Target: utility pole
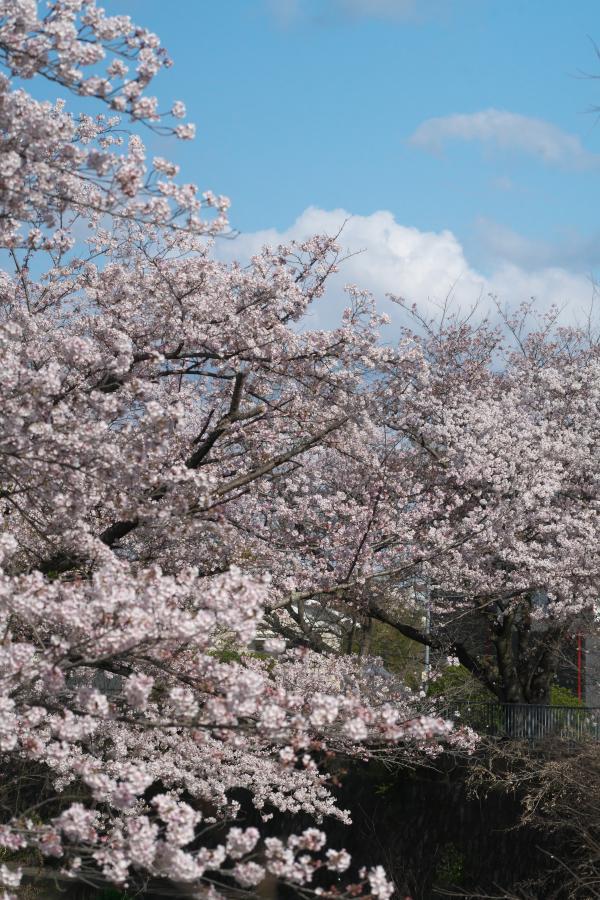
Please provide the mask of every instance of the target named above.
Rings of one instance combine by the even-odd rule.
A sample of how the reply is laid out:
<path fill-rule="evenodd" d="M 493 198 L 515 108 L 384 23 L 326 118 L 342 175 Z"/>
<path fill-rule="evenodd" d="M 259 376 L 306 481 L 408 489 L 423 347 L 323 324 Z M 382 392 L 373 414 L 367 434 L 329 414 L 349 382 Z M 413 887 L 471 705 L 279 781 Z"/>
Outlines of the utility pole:
<path fill-rule="evenodd" d="M 428 578 L 424 578 L 425 609 L 425 632 L 428 637 L 431 629 L 431 598 L 430 583 Z M 424 653 L 424 661 L 425 673 L 428 678 L 430 670 L 431 665 L 430 660 L 430 645 L 426 643 Z"/>

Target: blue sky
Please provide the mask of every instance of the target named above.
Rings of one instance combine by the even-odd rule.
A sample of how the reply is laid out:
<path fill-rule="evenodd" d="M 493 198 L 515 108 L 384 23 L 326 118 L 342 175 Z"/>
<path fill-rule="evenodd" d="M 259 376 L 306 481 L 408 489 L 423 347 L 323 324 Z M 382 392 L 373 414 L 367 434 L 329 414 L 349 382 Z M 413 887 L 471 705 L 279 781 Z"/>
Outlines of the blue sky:
<path fill-rule="evenodd" d="M 600 64 L 591 41 L 600 41 L 600 9 L 594 0 L 367 0 L 112 0 L 107 7 L 127 13 L 159 34 L 176 62 L 159 84 L 162 99 L 183 98 L 199 133 L 194 144 L 161 149 L 181 163 L 185 178 L 232 197 L 231 223 L 242 232 L 237 248 L 241 255 L 279 234 L 296 236 L 311 228 L 333 227 L 348 214 L 354 216 L 344 233 L 350 249 L 365 248 L 360 260 L 349 265 L 349 280 L 364 280 L 377 292 L 391 290 L 419 299 L 438 298 L 458 282 L 470 290 L 496 293 L 511 303 L 542 292 L 546 301 L 582 303 L 592 294 L 591 280 L 600 269 L 600 230 L 597 199 L 600 174 L 600 122 L 590 110 L 600 103 L 600 79 Z"/>

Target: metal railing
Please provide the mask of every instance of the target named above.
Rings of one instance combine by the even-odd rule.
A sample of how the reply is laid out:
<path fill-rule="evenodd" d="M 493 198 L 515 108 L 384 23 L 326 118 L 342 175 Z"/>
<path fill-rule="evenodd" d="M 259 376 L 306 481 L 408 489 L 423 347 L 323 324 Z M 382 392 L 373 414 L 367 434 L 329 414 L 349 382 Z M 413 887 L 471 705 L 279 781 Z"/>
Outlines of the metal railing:
<path fill-rule="evenodd" d="M 537 740 L 551 738 L 575 741 L 590 740 L 600 740 L 600 708 L 534 705 L 535 704 L 509 704 L 462 701 L 451 704 L 444 709 L 444 715 L 459 724 L 468 725 L 481 735 L 526 740 Z"/>

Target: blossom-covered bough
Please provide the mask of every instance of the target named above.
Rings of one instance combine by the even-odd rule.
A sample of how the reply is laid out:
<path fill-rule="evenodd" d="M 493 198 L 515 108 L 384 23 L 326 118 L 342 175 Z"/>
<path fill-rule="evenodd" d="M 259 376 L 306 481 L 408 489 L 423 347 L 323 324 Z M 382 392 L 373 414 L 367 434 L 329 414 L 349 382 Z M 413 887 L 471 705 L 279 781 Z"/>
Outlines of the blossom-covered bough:
<path fill-rule="evenodd" d="M 176 182 L 177 167 L 161 157 L 148 163 L 140 136 L 122 131 L 144 125 L 188 140 L 194 127 L 167 123 L 186 114 L 180 102 L 164 117 L 147 91 L 155 75 L 170 63 L 157 38 L 123 16 L 109 17 L 90 0 L 0 0 L 0 58 L 6 71 L 0 86 L 1 409 L 0 420 L 0 753 L 2 758 L 0 843 L 7 857 L 0 876 L 7 890 L 19 884 L 18 864 L 41 856 L 50 869 L 92 883 L 187 885 L 198 896 L 251 890 L 272 876 L 306 891 L 346 891 L 339 880 L 352 861 L 344 850 L 327 848 L 323 832 L 312 827 L 283 841 L 245 825 L 232 794 L 244 789 L 267 823 L 274 811 L 345 820 L 316 761 L 323 753 L 389 743 L 431 750 L 450 729 L 441 719 L 418 716 L 410 692 L 379 679 L 354 658 L 313 648 L 298 627 L 290 650 L 278 636 L 278 612 L 307 585 L 322 586 L 340 564 L 324 534 L 308 543 L 313 508 L 330 501 L 320 494 L 325 471 L 361 450 L 382 396 L 379 379 L 364 379 L 388 357 L 377 341 L 378 319 L 369 298 L 355 290 L 341 326 L 329 332 L 304 330 L 297 325 L 336 267 L 339 250 L 329 237 L 263 251 L 246 267 L 215 262 L 206 238 L 226 229 L 227 200 Z M 96 116 L 35 100 L 23 85 L 33 77 L 46 77 L 62 91 L 104 107 Z M 393 888 L 377 865 L 347 877 L 350 891 L 387 899 Z"/>

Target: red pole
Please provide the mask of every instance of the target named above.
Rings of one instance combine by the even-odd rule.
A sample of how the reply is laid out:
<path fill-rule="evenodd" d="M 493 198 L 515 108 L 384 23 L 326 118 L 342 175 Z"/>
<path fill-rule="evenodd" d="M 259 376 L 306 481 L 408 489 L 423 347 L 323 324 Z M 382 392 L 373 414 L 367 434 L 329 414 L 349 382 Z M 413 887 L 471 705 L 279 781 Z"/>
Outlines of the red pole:
<path fill-rule="evenodd" d="M 579 701 L 583 700 L 582 699 L 582 636 L 579 632 L 577 639 L 577 696 Z"/>

